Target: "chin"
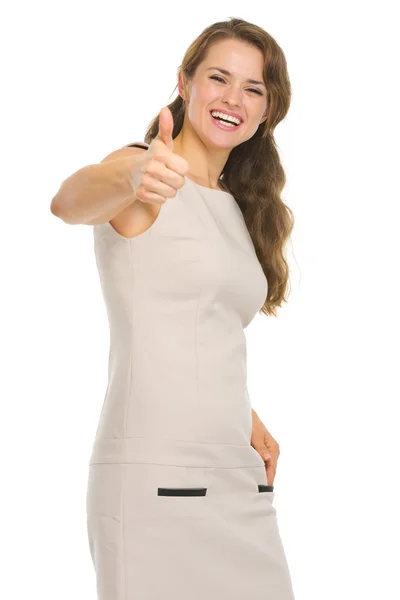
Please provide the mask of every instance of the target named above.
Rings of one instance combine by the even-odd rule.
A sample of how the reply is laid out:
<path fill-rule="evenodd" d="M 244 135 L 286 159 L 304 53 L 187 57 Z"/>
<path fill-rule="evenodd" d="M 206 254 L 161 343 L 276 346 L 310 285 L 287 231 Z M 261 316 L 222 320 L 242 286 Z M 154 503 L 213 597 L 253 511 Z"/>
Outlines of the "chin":
<path fill-rule="evenodd" d="M 200 137 L 204 144 L 208 147 L 212 147 L 216 149 L 226 150 L 230 150 L 242 142 L 235 140 L 235 142 L 228 139 L 223 139 L 223 136 L 214 136 L 216 135 L 210 136 L 205 135 Z"/>

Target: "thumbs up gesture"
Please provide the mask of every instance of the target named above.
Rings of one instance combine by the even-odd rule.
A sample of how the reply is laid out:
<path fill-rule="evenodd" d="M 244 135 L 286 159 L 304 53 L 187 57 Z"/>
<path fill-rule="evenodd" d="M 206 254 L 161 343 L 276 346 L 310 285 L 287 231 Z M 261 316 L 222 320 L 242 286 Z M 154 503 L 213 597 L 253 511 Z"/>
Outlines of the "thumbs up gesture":
<path fill-rule="evenodd" d="M 156 140 L 159 140 L 165 144 L 172 153 L 173 149 L 173 140 L 172 136 L 173 132 L 173 117 L 171 112 L 168 107 L 163 107 L 160 112 L 159 119 L 159 130 L 158 134 L 153 142 Z"/>
<path fill-rule="evenodd" d="M 159 204 L 164 203 L 167 198 L 175 197 L 177 192 L 185 183 L 184 177 L 189 171 L 189 164 L 184 158 L 173 153 L 173 115 L 168 107 L 163 107 L 160 112 L 159 119 L 159 131 L 147 150 L 136 157 L 136 161 L 131 173 L 135 196 L 144 203 Z"/>

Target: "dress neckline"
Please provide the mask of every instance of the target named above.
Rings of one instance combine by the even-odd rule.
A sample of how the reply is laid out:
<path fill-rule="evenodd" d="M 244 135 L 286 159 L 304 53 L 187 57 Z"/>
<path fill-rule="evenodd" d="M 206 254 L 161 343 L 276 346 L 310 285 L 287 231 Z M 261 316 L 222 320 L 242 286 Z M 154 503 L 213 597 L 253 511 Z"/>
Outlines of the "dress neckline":
<path fill-rule="evenodd" d="M 217 189 L 206 187 L 208 186 L 204 186 L 194 181 L 194 180 L 187 176 L 185 176 L 186 178 L 187 179 L 191 181 L 194 185 L 199 187 L 207 191 L 208 192 L 214 193 L 227 195 L 231 197 L 233 197 L 231 193 L 224 190 Z"/>

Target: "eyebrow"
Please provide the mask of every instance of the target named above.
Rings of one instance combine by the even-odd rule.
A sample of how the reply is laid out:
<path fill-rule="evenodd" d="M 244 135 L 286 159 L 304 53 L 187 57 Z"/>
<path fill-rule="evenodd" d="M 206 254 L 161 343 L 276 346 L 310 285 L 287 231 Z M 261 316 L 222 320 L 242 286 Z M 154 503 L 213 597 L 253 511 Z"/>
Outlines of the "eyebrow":
<path fill-rule="evenodd" d="M 225 69 L 224 69 L 217 67 L 209 67 L 206 71 L 214 69 L 219 71 L 225 75 L 227 76 L 231 76 L 232 74 L 228 71 Z M 250 79 L 245 80 L 249 83 L 257 85 L 261 85 L 265 87 L 266 87 L 263 81 L 259 81 L 251 79 Z"/>

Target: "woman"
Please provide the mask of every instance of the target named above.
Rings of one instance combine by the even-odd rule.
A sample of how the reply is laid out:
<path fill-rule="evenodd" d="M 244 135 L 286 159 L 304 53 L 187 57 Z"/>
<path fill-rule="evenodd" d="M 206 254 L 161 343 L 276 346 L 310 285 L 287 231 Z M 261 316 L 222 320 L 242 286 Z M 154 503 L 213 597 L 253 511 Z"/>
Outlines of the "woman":
<path fill-rule="evenodd" d="M 112 152 L 98 165 L 88 165 L 66 180 L 52 203 L 52 211 L 69 223 L 93 223 L 96 259 L 110 324 L 109 380 L 90 460 L 87 502 L 88 535 L 100 600 L 222 600 L 266 600 L 293 600 L 293 589 L 277 523 L 273 484 L 280 447 L 252 409 L 246 386 L 246 343 L 244 330 L 259 310 L 272 315 L 283 300 L 289 273 L 282 249 L 293 227 L 292 213 L 279 198 L 285 179 L 273 138 L 274 127 L 286 116 L 290 102 L 290 86 L 283 51 L 263 29 L 239 19 L 229 19 L 206 28 L 187 50 L 178 75 L 179 96 L 150 124 L 144 140 Z"/>

